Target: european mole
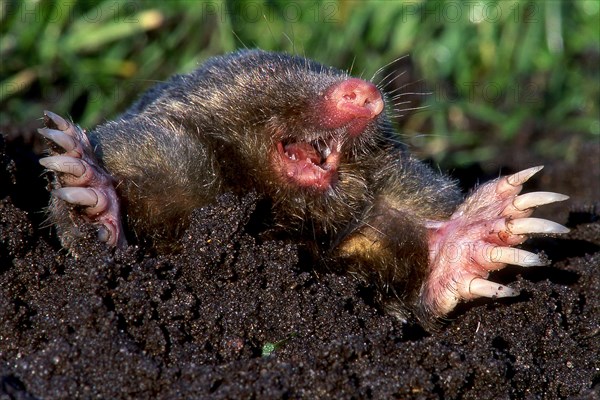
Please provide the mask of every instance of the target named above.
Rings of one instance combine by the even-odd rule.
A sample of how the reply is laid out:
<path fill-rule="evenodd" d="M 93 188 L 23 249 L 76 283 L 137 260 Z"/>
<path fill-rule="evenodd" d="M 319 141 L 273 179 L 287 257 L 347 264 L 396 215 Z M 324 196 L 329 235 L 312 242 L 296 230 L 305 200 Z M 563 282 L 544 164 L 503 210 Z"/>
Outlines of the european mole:
<path fill-rule="evenodd" d="M 452 310 L 461 299 L 515 296 L 516 290 L 487 280 L 490 271 L 504 268 L 507 263 L 523 266 L 546 265 L 547 259 L 511 246 L 522 243 L 530 233 L 559 234 L 569 230 L 551 221 L 528 217 L 537 206 L 569 198 L 549 191 L 518 195 L 523 183 L 542 168 L 537 166 L 480 186 L 464 200 L 455 182 L 417 161 L 399 141 L 385 112 L 386 96 L 372 83 L 348 76 L 345 72 L 300 57 L 249 49 L 211 59 L 193 73 L 178 75 L 148 91 L 122 115 L 88 133 L 52 112 L 45 112 L 46 126 L 39 132 L 51 141 L 51 156 L 41 159 L 41 164 L 56 173 L 50 215 L 66 248 L 78 237 L 81 221 L 97 225 L 100 239 L 113 246 L 127 246 L 127 237 L 149 239 L 159 248 L 169 250 L 186 227 L 192 210 L 214 202 L 219 193 L 256 191 L 272 204 L 273 224 L 295 240 L 311 246 L 317 258 L 345 266 L 349 272 L 377 285 L 386 310 L 404 319 L 415 316 L 427 327 Z"/>

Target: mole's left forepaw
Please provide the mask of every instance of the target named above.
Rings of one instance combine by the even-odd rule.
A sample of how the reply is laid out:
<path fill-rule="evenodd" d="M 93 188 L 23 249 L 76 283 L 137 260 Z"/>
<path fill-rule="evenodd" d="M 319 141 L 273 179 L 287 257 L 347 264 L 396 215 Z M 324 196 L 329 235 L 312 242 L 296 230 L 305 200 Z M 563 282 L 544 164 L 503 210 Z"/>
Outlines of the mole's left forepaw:
<path fill-rule="evenodd" d="M 519 195 L 523 184 L 544 167 L 535 167 L 486 183 L 475 190 L 456 211 L 448 221 L 428 223 L 430 256 L 430 274 L 421 291 L 421 302 L 423 307 L 434 315 L 443 316 L 452 310 L 461 299 L 467 300 L 479 297 L 505 297 L 516 296 L 518 292 L 506 286 L 486 280 L 490 271 L 502 269 L 508 264 L 518 265 L 523 267 L 547 265 L 549 261 L 537 254 L 511 247 L 525 241 L 528 234 L 562 234 L 570 231 L 565 227 L 552 221 L 535 218 L 528 218 L 537 206 L 566 200 L 569 196 L 548 192 L 536 192 Z"/>

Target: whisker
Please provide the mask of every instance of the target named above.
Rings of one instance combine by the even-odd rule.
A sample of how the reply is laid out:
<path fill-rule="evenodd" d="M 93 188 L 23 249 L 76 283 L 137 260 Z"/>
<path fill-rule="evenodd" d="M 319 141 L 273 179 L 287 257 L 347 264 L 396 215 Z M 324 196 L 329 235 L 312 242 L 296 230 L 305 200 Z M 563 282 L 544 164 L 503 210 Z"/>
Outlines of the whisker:
<path fill-rule="evenodd" d="M 399 102 L 394 102 L 394 106 L 397 106 L 405 104 L 409 104 L 413 101 L 409 100 L 405 100 L 407 101 Z"/>
<path fill-rule="evenodd" d="M 395 100 L 400 98 L 401 97 L 410 95 L 419 96 L 428 96 L 433 95 L 433 92 L 404 92 L 391 97 L 391 100 Z"/>
<path fill-rule="evenodd" d="M 394 111 L 402 112 L 409 111 L 413 111 L 426 109 L 432 107 L 429 105 L 425 105 L 423 106 L 415 107 L 403 109 L 394 109 Z"/>
<path fill-rule="evenodd" d="M 231 31 L 232 33 L 235 37 L 241 44 L 247 51 L 248 49 L 248 48 L 246 44 L 244 42 L 235 31 L 235 30 L 232 29 Z"/>
<path fill-rule="evenodd" d="M 349 69 L 347 73 L 349 74 L 347 75 L 351 75 L 352 74 L 352 70 L 354 66 L 354 64 L 356 60 L 356 54 L 353 58 L 352 62 Z"/>
<path fill-rule="evenodd" d="M 399 91 L 404 89 L 412 85 L 414 85 L 418 83 L 424 82 L 424 80 L 423 79 L 419 79 L 418 81 L 412 82 L 407 83 L 404 85 L 397 88 L 390 92 L 388 92 L 388 94 L 392 94 Z"/>
<path fill-rule="evenodd" d="M 403 71 L 395 76 L 395 77 L 388 82 L 385 82 L 388 78 L 396 72 L 397 71 L 392 70 L 390 73 L 383 78 L 380 84 L 381 84 L 383 89 L 390 85 L 397 79 L 403 76 L 408 71 Z"/>
<path fill-rule="evenodd" d="M 263 14 L 263 18 L 265 21 L 268 29 L 271 35 L 274 42 L 276 41 L 275 35 L 274 34 L 269 23 L 268 19 L 267 19 L 265 14 Z"/>
<path fill-rule="evenodd" d="M 373 81 L 378 74 L 386 68 L 394 63 L 399 61 L 409 56 L 409 54 L 406 54 L 395 59 L 381 67 L 374 73 L 370 80 L 371 81 Z"/>

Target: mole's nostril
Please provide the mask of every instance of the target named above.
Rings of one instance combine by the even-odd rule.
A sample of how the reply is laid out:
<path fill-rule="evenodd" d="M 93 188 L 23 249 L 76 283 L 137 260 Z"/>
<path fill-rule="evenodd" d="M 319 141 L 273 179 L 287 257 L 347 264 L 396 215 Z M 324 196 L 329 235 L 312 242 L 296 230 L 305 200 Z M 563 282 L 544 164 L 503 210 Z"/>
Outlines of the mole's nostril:
<path fill-rule="evenodd" d="M 337 109 L 348 117 L 363 118 L 372 119 L 381 113 L 384 107 L 383 100 L 379 91 L 374 84 L 355 78 L 350 78 L 333 86 L 331 90 L 330 98 L 335 104 Z"/>
<path fill-rule="evenodd" d="M 346 133 L 351 136 L 357 136 L 363 133 L 369 124 L 373 121 L 381 114 L 384 109 L 384 101 L 380 92 L 374 84 L 357 78 L 349 78 L 339 82 L 335 83 L 328 88 L 320 99 L 322 100 L 315 103 L 315 111 L 318 117 L 318 124 L 319 128 L 331 129 L 344 128 Z"/>

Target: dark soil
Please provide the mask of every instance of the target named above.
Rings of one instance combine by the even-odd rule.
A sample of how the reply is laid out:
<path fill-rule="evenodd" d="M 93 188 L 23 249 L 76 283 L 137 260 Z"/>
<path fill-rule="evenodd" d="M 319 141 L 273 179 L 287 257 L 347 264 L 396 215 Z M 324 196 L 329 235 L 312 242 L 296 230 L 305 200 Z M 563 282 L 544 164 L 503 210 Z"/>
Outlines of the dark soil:
<path fill-rule="evenodd" d="M 494 278 L 522 290 L 519 297 L 502 301 L 478 301 L 463 305 L 438 332 L 428 333 L 416 325 L 404 325 L 377 307 L 370 289 L 349 276 L 314 270 L 292 243 L 261 241 L 254 228 L 247 228 L 260 211 L 260 201 L 253 195 L 240 199 L 225 194 L 216 205 L 198 210 L 183 240 L 183 251 L 177 255 L 154 256 L 136 247 L 114 252 L 91 240 L 80 245 L 77 259 L 65 253 L 43 223 L 42 207 L 48 200 L 41 168 L 36 163 L 38 147 L 17 138 L 0 146 L 0 399 L 60 399 L 89 398 L 188 399 L 192 398 L 275 399 L 285 398 L 380 399 L 543 399 L 600 397 L 600 156 L 596 142 L 582 147 L 577 162 L 553 162 L 526 188 L 561 192 L 573 196 L 569 204 L 550 207 L 538 214 L 568 225 L 573 231 L 562 239 L 533 239 L 524 247 L 545 252 L 554 260 L 551 266 L 528 269 L 508 268 Z M 538 164 L 520 154 L 512 159 L 526 161 L 526 165 L 508 165 L 504 172 Z"/>

